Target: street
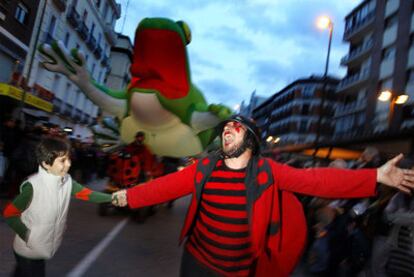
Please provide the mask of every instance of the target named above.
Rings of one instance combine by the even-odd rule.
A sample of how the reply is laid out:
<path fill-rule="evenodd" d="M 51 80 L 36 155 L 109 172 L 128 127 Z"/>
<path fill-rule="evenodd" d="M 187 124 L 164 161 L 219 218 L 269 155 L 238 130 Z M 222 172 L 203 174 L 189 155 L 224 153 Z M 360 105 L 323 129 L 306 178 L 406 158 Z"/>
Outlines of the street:
<path fill-rule="evenodd" d="M 135 222 L 126 215 L 121 213 L 104 217 L 97 215 L 98 205 L 73 199 L 70 208 L 67 227 L 62 244 L 54 257 L 46 262 L 46 276 L 66 276 L 70 277 L 85 276 L 91 277 L 98 276 L 140 276 L 144 277 L 169 276 L 178 276 L 181 257 L 181 248 L 177 243 L 190 197 L 185 197 L 174 202 L 173 208 L 168 209 L 165 204 L 158 207 L 157 213 L 149 218 L 142 224 Z M 14 234 L 5 222 L 4 218 L 0 216 L 0 277 L 9 276 L 13 271 L 15 263 L 12 250 Z M 94 190 L 103 190 L 106 180 L 94 180 L 88 187 Z M 305 276 L 298 269 L 292 276 Z M 5 200 L 1 198 L 0 211 L 4 208 Z"/>
<path fill-rule="evenodd" d="M 53 258 L 46 263 L 47 276 L 174 276 L 178 276 L 181 254 L 181 249 L 178 245 L 178 238 L 190 198 L 186 197 L 175 202 L 173 209 L 168 209 L 163 204 L 154 216 L 149 217 L 145 223 L 139 224 L 130 219 L 125 215 L 111 215 L 104 217 L 99 216 L 97 212 L 97 205 L 77 200 L 72 200 L 68 220 L 68 224 L 61 247 Z M 0 276 L 10 276 L 15 264 L 12 249 L 13 238 L 14 234 L 1 217 L 0 224 Z M 96 251 L 112 230 L 126 219 L 126 224 L 113 238 L 102 252 Z M 104 181 L 99 182 L 93 182 L 89 187 L 96 190 L 103 189 Z M 1 209 L 5 204 L 2 198 Z"/>

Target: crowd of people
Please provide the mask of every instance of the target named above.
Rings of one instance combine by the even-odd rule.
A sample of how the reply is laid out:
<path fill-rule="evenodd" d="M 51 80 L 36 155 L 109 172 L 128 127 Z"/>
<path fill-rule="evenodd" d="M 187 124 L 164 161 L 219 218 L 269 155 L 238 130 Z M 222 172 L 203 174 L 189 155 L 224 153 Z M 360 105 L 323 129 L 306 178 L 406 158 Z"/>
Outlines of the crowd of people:
<path fill-rule="evenodd" d="M 413 233 L 409 231 L 414 226 L 414 200 L 410 195 L 385 186 L 378 186 L 376 195 L 368 198 L 344 199 L 323 198 L 302 196 L 301 200 L 305 211 L 309 228 L 307 248 L 303 257 L 302 266 L 310 276 L 412 276 L 414 269 L 411 262 L 414 257 L 414 249 L 408 245 L 414 245 Z M 325 166 L 346 169 L 375 168 L 385 163 L 378 149 L 374 147 L 367 147 L 357 160 L 346 161 L 341 159 L 320 163 L 316 166 Z M 285 161 L 293 166 L 301 168 L 310 168 L 315 163 L 308 161 L 303 162 L 294 158 Z M 414 157 L 409 155 L 398 163 L 401 168 L 414 169 Z M 401 246 L 400 240 L 405 240 L 406 245 Z M 406 228 L 406 234 L 399 233 Z"/>
<path fill-rule="evenodd" d="M 178 160 L 155 156 L 144 146 L 145 134 L 138 132 L 134 141 L 116 153 L 114 170 L 109 172 L 105 169 L 113 161 L 96 147 L 68 139 L 67 134 L 56 128 L 35 127 L 22 131 L 15 120 L 6 120 L 1 127 L 0 163 L 2 191 L 10 197 L 17 196 L 4 212 L 7 221 L 16 233 L 14 248 L 17 264 L 15 276 L 26 276 L 35 269 L 44 277 L 45 267 L 44 261 L 52 257 L 59 244 L 49 247 L 48 239 L 61 240 L 66 217 L 61 208 L 46 207 L 62 219 L 61 225 L 55 226 L 59 237 L 51 238 L 46 234 L 49 230 L 38 230 L 38 222 L 30 221 L 30 217 L 48 221 L 48 213 L 38 214 L 45 202 L 35 197 L 55 197 L 46 186 L 58 187 L 63 196 L 58 204 L 68 207 L 70 197 L 97 203 L 111 203 L 115 206 L 136 209 L 173 201 L 178 198 L 189 194 L 193 195 L 179 241 L 185 241 L 180 276 L 269 276 L 269 272 L 278 276 L 288 276 L 300 262 L 307 274 L 317 276 L 384 276 L 412 271 L 412 248 L 400 247 L 403 232 L 405 244 L 410 237 L 413 220 L 408 214 L 414 210 L 411 191 L 414 187 L 414 162 L 401 154 L 385 162 L 381 160 L 379 151 L 371 147 L 367 148 L 358 160 L 351 162 L 336 160 L 323 168 L 290 160 L 292 166 L 261 156 L 260 131 L 252 120 L 239 115 L 234 115 L 217 126 L 221 139 L 221 147 L 177 172 Z M 129 183 L 113 193 L 93 192 L 78 183 L 85 183 L 97 176 L 109 176 L 114 179 L 118 173 Z M 129 167 L 124 169 L 125 160 Z"/>
<path fill-rule="evenodd" d="M 96 177 L 105 178 L 106 172 L 107 154 L 100 149 L 97 145 L 83 142 L 76 138 L 69 138 L 69 135 L 56 125 L 50 124 L 46 125 L 38 124 L 23 127 L 20 121 L 12 118 L 8 118 L 3 120 L 0 125 L 0 195 L 6 198 L 12 198 L 19 193 L 19 186 L 26 177 L 37 171 L 38 165 L 35 156 L 35 147 L 43 136 L 54 136 L 68 139 L 71 143 L 71 158 L 73 165 L 70 172 L 78 182 L 86 183 Z"/>

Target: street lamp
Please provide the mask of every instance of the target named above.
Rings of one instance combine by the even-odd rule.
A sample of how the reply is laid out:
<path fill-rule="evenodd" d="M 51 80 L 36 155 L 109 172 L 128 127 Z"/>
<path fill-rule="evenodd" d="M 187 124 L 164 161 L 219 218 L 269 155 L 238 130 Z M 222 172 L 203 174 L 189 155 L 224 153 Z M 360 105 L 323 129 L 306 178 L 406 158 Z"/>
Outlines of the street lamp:
<path fill-rule="evenodd" d="M 409 96 L 405 94 L 397 95 L 393 95 L 393 93 L 389 90 L 384 90 L 386 91 L 381 91 L 378 97 L 378 100 L 385 102 L 392 100 L 393 103 L 399 105 L 405 104 L 408 101 L 409 97 Z"/>
<path fill-rule="evenodd" d="M 329 64 L 330 54 L 331 45 L 333 32 L 333 23 L 329 17 L 327 16 L 320 16 L 317 20 L 317 27 L 321 29 L 328 29 L 329 31 L 329 37 L 327 55 L 325 69 L 324 73 L 324 77 L 326 77 L 327 76 Z"/>
<path fill-rule="evenodd" d="M 410 97 L 406 94 L 402 94 L 398 95 L 390 90 L 385 90 L 380 92 L 378 96 L 378 100 L 382 102 L 390 102 L 390 110 L 388 116 L 388 122 L 389 126 L 391 126 L 392 130 L 390 131 L 396 131 L 395 126 L 391 123 L 394 121 L 396 104 L 397 105 L 402 105 L 406 103 Z"/>
<path fill-rule="evenodd" d="M 328 29 L 329 31 L 329 36 L 327 54 L 324 74 L 323 77 L 323 81 L 321 93 L 321 102 L 319 114 L 317 123 L 316 128 L 316 134 L 314 143 L 315 145 L 315 150 L 313 155 L 315 156 L 317 152 L 317 146 L 319 142 L 320 136 L 320 127 L 323 116 L 323 109 L 326 96 L 325 90 L 326 90 L 327 83 L 327 79 L 329 64 L 329 62 L 331 46 L 333 31 L 333 23 L 329 17 L 327 16 L 320 16 L 317 20 L 316 24 L 319 29 Z"/>

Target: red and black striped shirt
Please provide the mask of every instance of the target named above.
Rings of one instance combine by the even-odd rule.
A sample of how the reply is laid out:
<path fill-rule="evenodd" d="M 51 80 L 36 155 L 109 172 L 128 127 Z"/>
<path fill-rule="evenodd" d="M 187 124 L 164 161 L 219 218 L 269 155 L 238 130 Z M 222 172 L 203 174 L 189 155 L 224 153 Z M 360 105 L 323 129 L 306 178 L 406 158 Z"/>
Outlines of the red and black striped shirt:
<path fill-rule="evenodd" d="M 248 276 L 253 262 L 253 258 L 251 248 L 251 240 L 248 223 L 246 188 L 244 183 L 245 179 L 245 169 L 237 170 L 228 169 L 222 161 L 219 161 L 205 185 L 203 191 L 200 203 L 199 210 L 193 230 L 185 247 L 198 261 L 224 276 Z"/>

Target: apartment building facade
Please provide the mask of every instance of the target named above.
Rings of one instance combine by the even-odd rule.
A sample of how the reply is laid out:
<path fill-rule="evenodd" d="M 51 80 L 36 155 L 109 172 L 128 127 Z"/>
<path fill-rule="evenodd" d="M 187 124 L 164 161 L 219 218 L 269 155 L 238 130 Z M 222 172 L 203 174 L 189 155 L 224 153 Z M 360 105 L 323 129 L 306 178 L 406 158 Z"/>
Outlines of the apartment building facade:
<path fill-rule="evenodd" d="M 347 74 L 338 85 L 337 92 L 339 102 L 335 115 L 336 122 L 333 140 L 357 140 L 363 138 L 372 138 L 384 136 L 397 136 L 411 133 L 414 126 L 414 1 L 396 0 L 365 0 L 345 17 L 345 31 L 343 37 L 344 41 L 349 43 L 349 53 L 341 59 L 341 65 L 347 66 Z M 386 90 L 390 92 L 391 97 L 382 102 L 378 98 L 379 94 Z M 404 103 L 399 103 L 400 95 L 408 95 L 408 101 Z"/>
<path fill-rule="evenodd" d="M 121 6 L 113 0 L 87 0 L 83 1 L 75 0 L 48 0 L 40 28 L 41 32 L 37 44 L 46 43 L 50 44 L 54 41 L 61 41 L 68 50 L 75 48 L 84 53 L 87 68 L 92 79 L 99 83 L 104 83 L 110 68 L 110 48 L 116 44 L 116 35 L 114 28 L 116 21 L 121 16 Z M 62 127 L 69 127 L 73 129 L 73 134 L 80 139 L 91 134 L 87 126 L 95 121 L 99 112 L 99 108 L 91 102 L 75 84 L 66 77 L 58 73 L 48 71 L 41 65 L 45 58 L 37 52 L 31 69 L 32 73 L 29 77 L 29 86 L 53 93 L 53 112 L 49 116 L 49 121 Z M 31 50 L 37 51 L 35 47 Z"/>
<path fill-rule="evenodd" d="M 326 78 L 322 77 L 311 76 L 311 77 L 297 80 L 287 86 L 269 98 L 259 106 L 253 110 L 253 117 L 262 131 L 262 140 L 266 142 L 270 148 L 276 147 L 293 146 L 305 146 L 313 143 L 317 140 L 320 142 L 324 141 L 332 136 L 334 129 L 334 125 L 331 119 L 334 115 L 335 103 L 335 89 L 340 80 L 330 77 Z"/>
<path fill-rule="evenodd" d="M 133 46 L 129 37 L 123 34 L 117 33 L 116 36 L 116 41 L 115 45 L 111 47 L 110 56 L 111 70 L 110 70 L 105 83 L 109 87 L 116 90 L 121 90 L 126 88 L 130 82 L 131 79 L 130 66 L 132 62 L 133 52 Z"/>
<path fill-rule="evenodd" d="M 0 4 L 0 95 L 0 118 L 2 122 L 5 118 L 13 117 L 17 118 L 19 113 L 18 108 L 22 106 L 23 90 L 15 88 L 14 84 L 20 84 L 21 88 L 25 86 L 24 80 L 19 78 L 25 65 L 30 62 L 29 50 L 34 39 L 30 39 L 38 34 L 36 22 L 37 16 L 37 10 L 41 5 L 40 0 L 32 1 L 22 0 L 16 1 L 1 1 Z M 38 96 L 28 95 L 25 99 L 26 104 L 50 111 L 53 103 L 47 101 L 50 95 L 43 94 Z"/>

